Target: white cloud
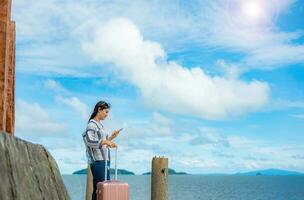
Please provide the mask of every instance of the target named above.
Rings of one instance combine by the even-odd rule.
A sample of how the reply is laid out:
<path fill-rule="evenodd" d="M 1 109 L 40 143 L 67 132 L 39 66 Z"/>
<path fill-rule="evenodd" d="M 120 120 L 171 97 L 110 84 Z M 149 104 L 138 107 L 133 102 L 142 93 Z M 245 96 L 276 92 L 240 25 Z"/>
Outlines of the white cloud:
<path fill-rule="evenodd" d="M 245 58 L 244 64 L 251 66 L 251 68 L 256 68 L 256 66 L 261 66 L 257 68 L 267 68 L 281 66 L 286 66 L 290 64 L 304 63 L 304 45 L 299 45 L 281 44 L 275 45 L 277 44 L 274 44 L 270 46 L 266 46 L 262 48 L 258 49 L 252 51 L 250 56 L 246 59 Z"/>
<path fill-rule="evenodd" d="M 71 108 L 80 114 L 80 116 L 84 119 L 88 119 L 89 117 L 88 108 L 86 104 L 81 101 L 76 97 L 66 98 L 67 97 L 57 96 L 55 98 L 57 102 L 61 103 Z"/>
<path fill-rule="evenodd" d="M 154 112 L 152 115 L 152 123 L 155 123 L 161 125 L 169 126 L 173 124 L 173 120 L 169 118 L 158 112 Z"/>
<path fill-rule="evenodd" d="M 219 129 L 210 127 L 202 127 L 200 128 L 191 126 L 183 127 L 189 132 L 183 132 L 178 129 L 172 129 L 171 135 L 159 134 L 153 130 L 153 126 L 158 127 L 161 123 L 151 123 L 154 119 L 153 113 L 144 125 L 137 122 L 142 118 L 136 119 L 132 118 L 120 120 L 116 118 L 111 120 L 113 124 L 128 123 L 128 126 L 115 141 L 119 145 L 118 164 L 119 168 L 127 169 L 139 174 L 150 171 L 151 161 L 154 156 L 164 156 L 169 158 L 170 168 L 174 168 L 178 171 L 185 171 L 191 173 L 214 173 L 218 172 L 227 173 L 234 173 L 240 171 L 246 171 L 254 169 L 278 168 L 303 171 L 304 160 L 301 156 L 304 149 L 303 145 L 283 145 L 275 143 L 271 140 L 260 141 L 253 138 L 231 134 L 227 135 L 223 134 Z M 63 137 L 53 138 L 40 137 L 39 143 L 45 145 L 56 160 L 60 168 L 61 172 L 67 174 L 86 167 L 85 148 L 80 136 L 72 141 L 61 138 Z M 172 125 L 181 123 L 172 119 L 170 124 L 167 125 L 170 129 Z M 111 129 L 110 124 L 105 124 L 106 130 Z M 193 139 L 197 139 L 197 145 L 192 144 Z M 136 129 L 137 133 L 132 132 Z M 114 156 L 113 150 L 111 155 Z"/>
<path fill-rule="evenodd" d="M 151 160 L 153 156 L 164 156 L 169 158 L 170 167 L 180 171 L 186 171 L 190 173 L 214 173 L 218 172 L 227 173 L 235 173 L 239 171 L 246 171 L 256 169 L 277 168 L 303 171 L 303 160 L 298 157 L 303 151 L 303 145 L 297 146 L 294 145 L 288 146 L 275 143 L 269 140 L 258 140 L 251 137 L 247 137 L 233 134 L 225 135 L 219 129 L 211 127 L 199 127 L 183 124 L 184 128 L 187 132 L 182 131 L 178 126 L 175 130 L 170 128 L 181 123 L 172 119 L 170 123 L 162 126 L 172 129 L 169 135 L 156 133 L 152 126 L 158 127 L 163 123 L 151 123 L 154 119 L 154 113 L 151 117 L 146 123 L 138 123 L 136 119 L 128 119 L 128 127 L 122 132 L 124 138 L 117 138 L 117 143 L 119 146 L 119 166 L 133 171 L 138 174 L 145 172 L 150 170 Z M 137 157 L 136 161 L 134 161 L 133 157 Z"/>
<path fill-rule="evenodd" d="M 185 157 L 177 162 L 188 168 L 193 168 L 202 169 L 202 170 L 214 168 L 218 167 L 218 166 L 217 162 L 213 159 L 208 159 L 200 157 L 196 157 L 196 159 L 195 160 L 192 156 L 190 157 Z"/>
<path fill-rule="evenodd" d="M 282 102 L 283 104 L 286 103 L 285 105 L 288 107 L 293 108 L 304 108 L 304 101 L 284 101 Z"/>
<path fill-rule="evenodd" d="M 232 1 L 225 3 L 218 1 L 213 2 L 203 8 L 207 13 L 200 16 L 208 19 L 200 28 L 205 28 L 211 38 L 204 38 L 204 42 L 213 44 L 217 46 L 228 47 L 237 50 L 251 50 L 272 45 L 273 44 L 281 44 L 299 36 L 295 33 L 280 32 L 275 29 L 276 18 L 290 6 L 294 2 L 289 0 L 275 1 L 277 0 L 262 1 L 256 0 L 256 2 L 261 5 L 261 9 L 265 12 L 262 20 L 255 23 L 243 16 L 242 10 L 242 6 L 248 2 L 241 0 L 232 0 Z"/>
<path fill-rule="evenodd" d="M 32 103 L 32 104 L 25 101 L 19 99 L 18 101 L 17 99 L 16 110 L 16 134 L 18 137 L 18 134 L 23 135 L 31 135 L 40 134 L 46 136 L 46 135 L 51 136 L 58 136 L 58 134 L 64 134 L 65 130 L 65 128 L 64 124 L 55 121 L 49 116 L 48 112 L 37 103 Z"/>
<path fill-rule="evenodd" d="M 44 86 L 48 89 L 53 91 L 57 96 L 55 96 L 55 102 L 63 104 L 71 108 L 75 111 L 80 114 L 80 116 L 84 119 L 88 119 L 89 117 L 88 106 L 78 98 L 76 97 L 67 97 L 68 94 L 70 94 L 70 91 L 68 90 L 62 85 L 58 82 L 52 79 L 49 79 L 44 82 Z M 61 96 L 64 95 L 66 96 Z"/>
<path fill-rule="evenodd" d="M 297 119 L 304 119 L 304 114 L 293 114 L 291 115 L 290 116 Z"/>
<path fill-rule="evenodd" d="M 251 140 L 243 136 L 231 136 L 227 138 L 228 141 L 231 146 L 231 147 L 238 148 L 245 148 L 249 146 L 256 146 L 261 143 L 261 141 Z"/>
<path fill-rule="evenodd" d="M 190 144 L 192 145 L 196 145 L 207 146 L 211 148 L 214 147 L 214 148 L 221 147 L 228 147 L 230 146 L 230 142 L 227 137 L 224 136 L 219 133 L 217 129 L 208 127 L 200 127 L 198 131 L 192 134 L 192 139 L 190 140 Z"/>
<path fill-rule="evenodd" d="M 77 146 L 66 145 L 64 148 L 57 148 L 50 150 L 50 152 L 57 162 L 60 167 L 59 166 L 61 174 L 70 174 L 81 169 L 87 168 L 87 161 L 85 155 L 85 148 L 83 144 L 80 149 L 77 144 Z"/>
<path fill-rule="evenodd" d="M 234 116 L 260 109 L 268 100 L 269 87 L 266 83 L 255 81 L 247 83 L 240 80 L 221 77 L 216 76 L 212 77 L 207 75 L 202 69 L 198 68 L 187 69 L 173 62 L 166 61 L 166 54 L 159 44 L 155 42 L 144 40 L 139 30 L 133 23 L 126 19 L 119 18 L 112 20 L 97 30 L 93 41 L 84 43 L 84 48 L 93 58 L 102 63 L 112 63 L 115 69 L 119 71 L 121 77 L 137 87 L 147 102 L 157 108 L 181 114 L 190 114 L 204 118 L 213 119 L 224 118 L 228 116 Z"/>
<path fill-rule="evenodd" d="M 239 1 L 199 1 L 189 4 L 181 4 L 176 1 L 109 1 L 105 2 L 80 0 L 76 2 L 71 0 L 63 1 L 46 0 L 42 1 L 33 1 L 18 0 L 13 2 L 13 14 L 17 24 L 17 57 L 17 70 L 37 74 L 73 76 L 86 76 L 98 74 L 95 65 L 92 70 L 88 66 L 92 65 L 91 60 L 85 56 L 81 50 L 80 42 L 88 38 L 95 27 L 104 26 L 108 20 L 118 16 L 126 17 L 134 21 L 135 33 L 139 38 L 127 41 L 132 45 L 119 46 L 125 42 L 109 48 L 113 51 L 114 47 L 122 55 L 126 57 L 117 64 L 124 64 L 112 70 L 119 70 L 119 75 L 139 88 L 148 103 L 180 113 L 194 113 L 199 116 L 215 118 L 230 116 L 232 112 L 238 114 L 257 109 L 268 100 L 268 85 L 257 81 L 243 82 L 237 79 L 243 70 L 238 68 L 245 66 L 267 68 L 303 62 L 303 44 L 296 45 L 294 41 L 302 36 L 302 32 L 284 32 L 275 26 L 275 17 L 286 11 L 294 1 L 285 0 L 279 1 L 275 0 L 263 1 L 268 5 L 274 5 L 267 8 L 274 18 L 262 24 L 249 24 L 230 10 Z M 303 154 L 303 147 L 298 149 L 288 149 L 270 142 L 266 143 L 243 137 L 230 135 L 226 136 L 212 130 L 201 130 L 202 137 L 172 128 L 173 122 L 156 113 L 154 118 L 159 120 L 144 121 L 129 119 L 121 137 L 117 140 L 123 147 L 131 149 L 129 153 L 121 152 L 119 166 L 139 172 L 150 171 L 150 160 L 152 155 L 165 153 L 172 167 L 183 170 L 195 173 L 220 171 L 226 172 L 255 167 L 271 167 L 292 168 L 303 171 L 303 159 L 295 159 Z M 166 52 L 184 51 L 190 43 L 213 51 L 219 49 L 229 52 L 240 52 L 242 56 L 236 61 L 236 65 L 230 65 L 226 60 L 219 64 L 228 72 L 222 77 L 208 76 L 204 70 L 195 68 L 190 70 L 166 60 Z M 54 121 L 42 106 L 36 103 L 17 102 L 16 117 L 17 133 L 26 132 L 41 134 L 61 133 L 65 126 Z M 65 173 L 69 173 L 85 165 L 83 149 L 62 146 L 52 153 Z M 59 96 L 59 102 L 72 107 L 84 116 L 85 110 L 79 99 Z M 190 142 L 196 137 L 210 141 L 202 145 L 191 146 Z M 284 106 L 292 108 L 303 108 L 303 102 L 285 102 Z M 228 159 L 213 155 L 215 151 L 225 152 Z M 61 90 L 54 84 L 50 83 L 49 88 Z M 125 48 L 132 51 L 128 52 L 120 51 L 119 48 Z M 117 57 L 109 57 L 108 52 L 107 59 L 111 62 Z M 182 164 L 180 160 L 185 157 L 188 162 Z M 200 90 L 209 90 L 201 96 Z M 113 128 L 119 127 L 122 123 L 117 123 Z M 192 160 L 195 167 L 188 166 Z M 142 33 L 136 31 L 138 25 Z M 139 48 L 134 48 L 134 40 Z M 160 43 L 165 47 L 166 51 L 160 47 Z M 142 39 L 147 38 L 158 43 Z M 254 155 L 250 161 L 248 155 Z M 256 159 L 262 157 L 271 160 Z M 133 160 L 139 156 L 140 160 Z M 194 127 L 188 127 L 189 131 Z M 145 65 L 147 60 L 149 65 Z"/>
<path fill-rule="evenodd" d="M 63 94 L 61 93 L 65 94 L 70 92 L 65 88 L 58 82 L 52 79 L 49 79 L 44 82 L 44 86 L 48 89 L 54 91 L 52 92 Z"/>
<path fill-rule="evenodd" d="M 176 150 L 174 154 L 167 154 L 174 168 L 187 169 L 191 172 L 196 173 L 212 173 L 216 172 L 235 173 L 238 171 L 243 171 L 255 169 L 277 168 L 284 169 L 303 171 L 303 159 L 298 159 L 300 158 L 293 155 L 300 155 L 303 148 L 298 150 L 294 149 L 286 150 L 285 145 L 276 144 L 268 140 L 260 141 L 251 138 L 236 136 L 238 135 L 231 135 L 223 136 L 215 135 L 217 139 L 207 144 L 193 146 L 189 143 L 182 142 L 176 138 L 172 139 L 175 146 L 170 148 L 177 147 L 183 151 L 176 153 Z M 224 145 L 218 145 L 220 140 L 227 140 L 230 142 L 230 146 Z M 168 143 L 166 140 L 162 143 Z M 242 138 L 236 140 L 235 138 Z M 233 140 L 229 139 L 233 137 Z M 211 145 L 212 143 L 216 145 Z"/>
<path fill-rule="evenodd" d="M 286 32 L 275 25 L 279 15 L 283 13 L 293 5 L 296 2 L 292 0 L 285 0 L 279 1 L 275 0 L 263 1 L 258 0 L 254 1 L 260 8 L 261 14 L 260 19 L 256 21 L 252 21 L 246 17 L 242 11 L 242 6 L 248 4 L 248 1 L 238 0 L 233 0 L 228 2 L 217 1 L 209 2 L 205 5 L 201 3 L 202 8 L 197 12 L 201 13 L 194 17 L 197 18 L 198 22 L 196 33 L 193 33 L 196 41 L 208 46 L 222 48 L 231 52 L 238 52 L 243 54 L 242 58 L 236 62 L 242 67 L 265 69 L 286 66 L 290 64 L 303 63 L 304 61 L 304 45 L 293 41 L 303 36 L 303 31 Z"/>
<path fill-rule="evenodd" d="M 277 100 L 272 100 L 271 104 L 270 102 L 271 107 L 267 108 L 271 111 L 274 110 L 281 110 L 296 109 L 300 109 L 304 108 L 304 101 L 301 100 L 297 101 L 293 101 L 281 99 L 275 99 Z"/>
<path fill-rule="evenodd" d="M 293 41 L 303 36 L 303 32 L 286 32 L 275 25 L 280 15 L 297 3 L 293 0 L 281 0 L 257 1 L 261 8 L 262 15 L 259 20 L 254 22 L 247 19 L 242 12 L 242 5 L 247 1 L 235 0 L 225 2 L 218 0 L 197 1 L 181 4 L 175 1 L 144 1 L 140 0 L 123 2 L 119 1 L 100 2 L 96 0 L 88 2 L 84 0 L 76 1 L 59 1 L 45 0 L 41 2 L 19 0 L 13 3 L 13 17 L 17 23 L 18 43 L 17 55 L 23 59 L 17 62 L 18 70 L 29 73 L 71 76 L 90 76 L 95 75 L 95 70 L 85 66 L 94 64 L 81 52 L 80 41 L 89 38 L 92 30 L 110 19 L 120 16 L 131 19 L 142 31 L 145 37 L 161 42 L 169 52 L 176 52 L 186 50 L 190 44 L 209 49 L 222 48 L 229 52 L 239 52 L 243 55 L 236 62 L 242 67 L 266 69 L 296 63 L 304 63 L 303 45 Z M 31 45 L 27 45 L 30 41 Z"/>

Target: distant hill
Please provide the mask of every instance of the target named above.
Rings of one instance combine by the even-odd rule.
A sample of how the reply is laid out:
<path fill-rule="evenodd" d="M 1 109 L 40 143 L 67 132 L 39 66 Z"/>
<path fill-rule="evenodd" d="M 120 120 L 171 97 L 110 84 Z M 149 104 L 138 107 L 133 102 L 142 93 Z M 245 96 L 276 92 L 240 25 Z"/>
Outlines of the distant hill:
<path fill-rule="evenodd" d="M 233 174 L 220 174 L 222 173 L 216 174 L 202 174 L 205 175 L 233 175 L 252 176 L 264 176 L 262 175 L 269 176 L 277 176 L 296 175 L 300 175 L 304 176 L 304 173 L 296 172 L 297 171 L 292 171 L 277 169 L 266 169 L 262 170 L 259 170 L 247 172 L 241 172 Z M 169 168 L 168 171 L 169 175 L 191 175 L 185 172 L 177 172 L 173 169 Z M 123 175 L 135 175 L 135 173 L 131 171 L 129 171 L 125 169 L 118 169 L 118 174 Z M 73 172 L 74 175 L 87 174 L 87 169 L 84 169 L 80 170 Z M 149 175 L 152 173 L 150 172 L 146 172 L 141 175 Z M 110 173 L 113 174 L 115 173 L 115 170 L 111 168 Z"/>
<path fill-rule="evenodd" d="M 266 169 L 264 170 L 260 170 L 248 172 L 242 173 L 237 173 L 234 175 L 240 175 L 255 176 L 266 175 L 270 176 L 279 175 L 283 176 L 286 175 L 304 175 L 303 173 L 295 172 L 297 171 L 292 171 L 277 169 Z"/>
<path fill-rule="evenodd" d="M 117 174 L 126 175 L 136 175 L 132 172 L 124 169 L 118 169 L 117 172 Z M 87 169 L 83 169 L 73 172 L 74 175 L 87 174 Z M 112 174 L 116 173 L 115 172 L 115 169 L 112 169 L 111 167 L 110 172 Z"/>
<path fill-rule="evenodd" d="M 190 175 L 185 172 L 176 172 L 174 169 L 168 168 L 168 174 L 171 175 Z M 143 175 L 149 175 L 152 173 L 150 172 L 146 172 L 146 173 L 141 174 Z"/>

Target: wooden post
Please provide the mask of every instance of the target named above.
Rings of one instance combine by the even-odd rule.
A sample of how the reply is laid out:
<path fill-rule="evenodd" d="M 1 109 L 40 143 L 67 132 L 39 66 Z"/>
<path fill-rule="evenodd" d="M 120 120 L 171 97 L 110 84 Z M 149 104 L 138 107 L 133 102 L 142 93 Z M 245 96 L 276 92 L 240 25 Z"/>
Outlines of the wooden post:
<path fill-rule="evenodd" d="M 7 65 L 8 50 L 9 36 L 9 25 L 11 6 L 11 1 L 9 0 L 1 0 L 0 3 L 0 94 L 1 92 L 0 99 L 0 130 L 5 131 L 6 125 L 6 89 L 7 87 L 6 80 L 8 72 Z"/>
<path fill-rule="evenodd" d="M 5 131 L 10 134 L 14 133 L 14 98 L 15 69 L 15 23 L 11 19 L 11 0 L 0 0 L 0 131 Z"/>
<path fill-rule="evenodd" d="M 86 192 L 86 200 L 91 200 L 92 196 L 93 188 L 93 179 L 91 170 L 90 165 L 91 164 L 88 164 L 87 173 L 87 177 Z"/>
<path fill-rule="evenodd" d="M 154 157 L 152 160 L 151 182 L 151 200 L 168 200 L 168 158 L 160 157 Z"/>
<path fill-rule="evenodd" d="M 15 104 L 15 55 L 15 22 L 10 22 L 9 37 L 9 48 L 8 46 L 9 52 L 8 56 L 9 54 L 7 69 L 8 67 L 8 73 L 6 79 L 6 85 L 7 85 L 5 93 L 6 93 L 6 118 L 5 116 L 6 125 L 5 129 L 7 133 L 14 134 L 14 133 L 15 113 L 14 115 L 15 109 L 14 110 Z"/>

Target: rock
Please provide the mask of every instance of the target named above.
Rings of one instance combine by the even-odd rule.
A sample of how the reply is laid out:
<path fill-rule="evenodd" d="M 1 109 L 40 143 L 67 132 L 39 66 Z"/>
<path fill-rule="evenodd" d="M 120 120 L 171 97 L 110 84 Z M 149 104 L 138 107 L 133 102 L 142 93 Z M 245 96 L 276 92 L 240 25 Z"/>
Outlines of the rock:
<path fill-rule="evenodd" d="M 48 151 L 41 145 L 31 143 L 5 133 L 0 133 L 0 177 L 1 181 L 0 188 L 0 200 L 40 200 L 44 199 L 49 200 L 63 200 L 70 199 L 55 161 Z"/>

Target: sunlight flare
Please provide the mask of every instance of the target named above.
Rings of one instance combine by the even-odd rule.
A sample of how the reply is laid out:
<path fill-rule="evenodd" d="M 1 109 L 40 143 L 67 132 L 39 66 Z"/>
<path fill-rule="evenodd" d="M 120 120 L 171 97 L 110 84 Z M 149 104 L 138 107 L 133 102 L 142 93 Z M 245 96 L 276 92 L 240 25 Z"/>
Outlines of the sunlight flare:
<path fill-rule="evenodd" d="M 262 17 L 263 13 L 263 8 L 264 10 L 262 3 L 258 1 L 247 1 L 243 3 L 241 8 L 243 13 L 248 19 L 253 20 L 257 20 Z"/>

